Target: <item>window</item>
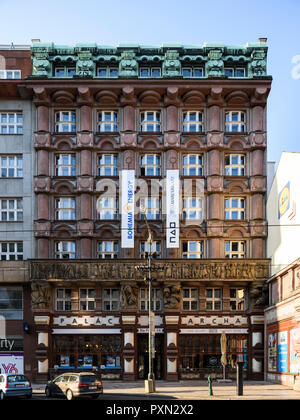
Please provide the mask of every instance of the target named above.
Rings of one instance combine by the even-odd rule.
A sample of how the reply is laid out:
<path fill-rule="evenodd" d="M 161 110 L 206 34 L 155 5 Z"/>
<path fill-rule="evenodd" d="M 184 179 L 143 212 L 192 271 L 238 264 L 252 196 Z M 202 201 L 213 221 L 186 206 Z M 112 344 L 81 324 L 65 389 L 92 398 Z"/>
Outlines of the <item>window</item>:
<path fill-rule="evenodd" d="M 0 242 L 0 256 L 1 260 L 23 260 L 23 243 L 21 242 Z"/>
<path fill-rule="evenodd" d="M 206 310 L 218 311 L 222 310 L 222 289 L 220 288 L 207 288 L 206 291 Z"/>
<path fill-rule="evenodd" d="M 100 197 L 97 201 L 97 216 L 99 220 L 114 220 L 118 219 L 118 201 L 116 198 L 110 197 Z"/>
<path fill-rule="evenodd" d="M 55 243 L 55 258 L 60 259 L 74 259 L 76 256 L 76 243 L 73 241 L 59 241 Z"/>
<path fill-rule="evenodd" d="M 184 241 L 182 244 L 182 258 L 190 259 L 197 258 L 203 258 L 203 241 Z"/>
<path fill-rule="evenodd" d="M 98 175 L 101 176 L 117 176 L 118 174 L 118 156 L 114 154 L 103 154 L 99 156 L 98 157 Z"/>
<path fill-rule="evenodd" d="M 160 132 L 161 130 L 161 115 L 160 111 L 143 111 L 145 112 L 141 112 L 140 117 L 141 131 L 144 132 Z"/>
<path fill-rule="evenodd" d="M 21 199 L 0 199 L 0 221 L 22 221 L 23 219 L 23 200 Z"/>
<path fill-rule="evenodd" d="M 160 311 L 162 308 L 162 293 L 161 289 L 157 288 L 152 288 L 151 305 L 151 310 L 154 311 Z M 149 309 L 149 289 L 147 288 L 141 288 L 140 291 L 140 310 L 143 311 L 148 311 Z"/>
<path fill-rule="evenodd" d="M 55 113 L 55 131 L 58 132 L 62 132 L 67 133 L 76 132 L 76 113 L 73 111 L 60 111 Z"/>
<path fill-rule="evenodd" d="M 245 241 L 226 241 L 225 244 L 225 258 L 245 258 L 246 245 Z"/>
<path fill-rule="evenodd" d="M 161 164 L 160 155 L 152 154 L 146 154 L 141 157 L 141 176 L 160 176 L 161 172 Z"/>
<path fill-rule="evenodd" d="M 140 70 L 140 77 L 149 78 L 157 78 L 161 77 L 161 69 L 158 67 L 141 67 Z"/>
<path fill-rule="evenodd" d="M 245 132 L 246 130 L 246 116 L 245 112 L 241 111 L 231 111 L 225 113 L 225 131 L 228 132 Z"/>
<path fill-rule="evenodd" d="M 194 310 L 198 310 L 198 289 L 194 288 L 183 288 L 183 298 L 182 300 L 183 310 L 187 310 L 189 311 Z"/>
<path fill-rule="evenodd" d="M 188 154 L 183 156 L 183 175 L 186 176 L 202 176 L 203 174 L 203 160 L 202 155 L 198 154 Z"/>
<path fill-rule="evenodd" d="M 225 68 L 225 75 L 229 78 L 234 78 L 232 77 L 238 78 L 242 78 L 246 77 L 246 70 L 245 68 L 241 68 L 235 67 L 237 68 Z"/>
<path fill-rule="evenodd" d="M 0 157 L 0 177 L 5 178 L 9 177 L 12 178 L 19 178 L 23 177 L 23 160 L 22 156 L 14 155 L 3 155 L 1 156 Z"/>
<path fill-rule="evenodd" d="M 80 289 L 79 294 L 79 310 L 85 311 L 94 310 L 95 308 L 95 289 Z"/>
<path fill-rule="evenodd" d="M 73 77 L 76 73 L 76 68 L 74 67 L 56 67 L 54 73 L 55 77 L 68 78 L 69 78 Z"/>
<path fill-rule="evenodd" d="M 245 199 L 243 198 L 236 197 L 234 198 L 229 198 L 225 199 L 225 219 L 228 220 L 244 220 L 245 218 Z"/>
<path fill-rule="evenodd" d="M 145 215 L 146 213 L 146 216 L 148 220 L 156 220 L 160 219 L 161 215 L 160 214 L 160 199 L 156 197 L 151 197 L 153 198 L 141 198 L 140 201 L 140 205 L 144 210 L 145 208 L 145 214 L 141 212 L 140 216 L 142 220 L 145 219 Z"/>
<path fill-rule="evenodd" d="M 0 79 L 20 79 L 21 77 L 21 70 L 0 70 Z"/>
<path fill-rule="evenodd" d="M 183 132 L 203 132 L 203 113 L 199 111 L 186 111 L 188 112 L 183 112 Z"/>
<path fill-rule="evenodd" d="M 19 320 L 23 319 L 23 291 L 22 287 L 0 287 L 0 315 L 7 319 L 17 319 Z"/>
<path fill-rule="evenodd" d="M 21 113 L 9 113 L 1 112 L 0 115 L 0 134 L 23 134 L 23 114 Z"/>
<path fill-rule="evenodd" d="M 115 311 L 119 310 L 120 304 L 120 294 L 119 289 L 115 289 L 109 288 L 103 290 L 103 310 L 108 311 Z"/>
<path fill-rule="evenodd" d="M 161 242 L 159 241 L 153 241 L 151 245 L 151 249 L 152 257 L 155 258 L 160 258 L 161 254 Z M 147 258 L 150 250 L 149 242 L 143 241 L 140 244 L 140 258 Z"/>
<path fill-rule="evenodd" d="M 184 67 L 183 66 L 182 71 L 183 78 L 200 78 L 204 77 L 204 72 L 203 68 L 199 67 Z"/>
<path fill-rule="evenodd" d="M 118 242 L 116 241 L 102 241 L 98 243 L 97 254 L 99 259 L 110 259 L 117 258 L 118 256 Z"/>
<path fill-rule="evenodd" d="M 111 67 L 105 66 L 107 67 L 99 67 L 97 70 L 97 76 L 101 78 L 117 78 L 119 73 L 119 72 L 117 67 Z"/>
<path fill-rule="evenodd" d="M 75 176 L 76 174 L 76 160 L 75 155 L 71 154 L 60 154 L 55 156 L 55 175 L 58 176 Z"/>
<path fill-rule="evenodd" d="M 75 198 L 64 197 L 55 199 L 55 216 L 56 220 L 75 220 L 76 217 L 75 212 Z"/>
<path fill-rule="evenodd" d="M 201 198 L 188 197 L 183 199 L 183 219 L 186 220 L 195 220 L 199 221 L 202 220 L 203 214 L 203 199 Z"/>
<path fill-rule="evenodd" d="M 118 130 L 118 113 L 115 111 L 100 111 L 102 112 L 98 112 L 98 132 L 117 132 Z"/>
<path fill-rule="evenodd" d="M 228 154 L 230 155 L 225 155 L 225 175 L 228 176 L 244 176 L 245 174 L 245 155 L 239 154 Z"/>
<path fill-rule="evenodd" d="M 70 311 L 71 309 L 71 297 L 72 291 L 71 289 L 59 288 L 60 289 L 56 289 L 56 310 L 59 311 Z"/>
<path fill-rule="evenodd" d="M 230 288 L 230 309 L 233 311 L 237 310 L 239 311 L 243 311 L 245 308 L 245 290 L 242 288 Z"/>

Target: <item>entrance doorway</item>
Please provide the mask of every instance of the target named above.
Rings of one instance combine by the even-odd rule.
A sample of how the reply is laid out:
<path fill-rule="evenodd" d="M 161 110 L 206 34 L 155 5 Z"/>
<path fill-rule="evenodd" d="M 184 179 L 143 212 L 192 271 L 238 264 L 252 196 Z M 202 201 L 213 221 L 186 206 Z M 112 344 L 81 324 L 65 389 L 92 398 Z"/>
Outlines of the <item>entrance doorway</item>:
<path fill-rule="evenodd" d="M 149 360 L 148 345 L 149 339 L 147 334 L 138 335 L 138 379 L 147 379 L 149 370 Z M 163 379 L 163 351 L 164 335 L 155 335 L 155 357 L 153 361 L 153 372 L 155 376 L 155 379 Z"/>

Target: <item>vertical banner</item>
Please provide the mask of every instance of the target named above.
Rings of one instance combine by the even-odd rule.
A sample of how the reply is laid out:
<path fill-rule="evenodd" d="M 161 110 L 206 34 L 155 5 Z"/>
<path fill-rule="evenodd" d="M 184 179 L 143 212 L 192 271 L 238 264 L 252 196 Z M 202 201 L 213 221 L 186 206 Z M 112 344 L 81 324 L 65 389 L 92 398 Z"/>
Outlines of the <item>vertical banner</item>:
<path fill-rule="evenodd" d="M 287 331 L 283 331 L 278 333 L 278 372 L 283 373 L 288 372 L 288 333 Z"/>
<path fill-rule="evenodd" d="M 135 177 L 135 170 L 121 170 L 121 183 L 120 181 L 121 188 L 121 248 L 134 248 L 134 217 L 135 203 L 134 199 Z"/>
<path fill-rule="evenodd" d="M 166 248 L 179 248 L 179 204 L 180 200 L 179 191 L 179 170 L 167 170 L 166 185 Z"/>

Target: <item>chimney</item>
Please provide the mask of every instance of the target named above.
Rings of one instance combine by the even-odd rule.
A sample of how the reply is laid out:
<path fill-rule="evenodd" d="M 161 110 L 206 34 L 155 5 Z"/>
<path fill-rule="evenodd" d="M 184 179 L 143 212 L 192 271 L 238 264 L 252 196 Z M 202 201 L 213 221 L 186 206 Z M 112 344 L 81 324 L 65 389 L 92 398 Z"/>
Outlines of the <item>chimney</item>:
<path fill-rule="evenodd" d="M 40 39 L 31 39 L 32 44 L 33 43 L 37 43 L 40 42 Z"/>
<path fill-rule="evenodd" d="M 260 38 L 258 39 L 259 43 L 267 43 L 267 38 Z"/>

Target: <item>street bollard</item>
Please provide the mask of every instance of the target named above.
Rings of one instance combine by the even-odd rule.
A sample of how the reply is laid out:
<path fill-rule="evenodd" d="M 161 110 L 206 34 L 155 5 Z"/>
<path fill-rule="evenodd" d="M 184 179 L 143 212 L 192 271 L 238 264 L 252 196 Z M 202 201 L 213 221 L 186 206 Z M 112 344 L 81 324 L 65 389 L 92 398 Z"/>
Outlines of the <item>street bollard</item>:
<path fill-rule="evenodd" d="M 209 394 L 211 396 L 213 396 L 212 384 L 212 380 L 210 374 L 208 377 Z"/>
<path fill-rule="evenodd" d="M 237 394 L 238 396 L 242 396 L 243 394 L 243 362 L 237 362 Z"/>

